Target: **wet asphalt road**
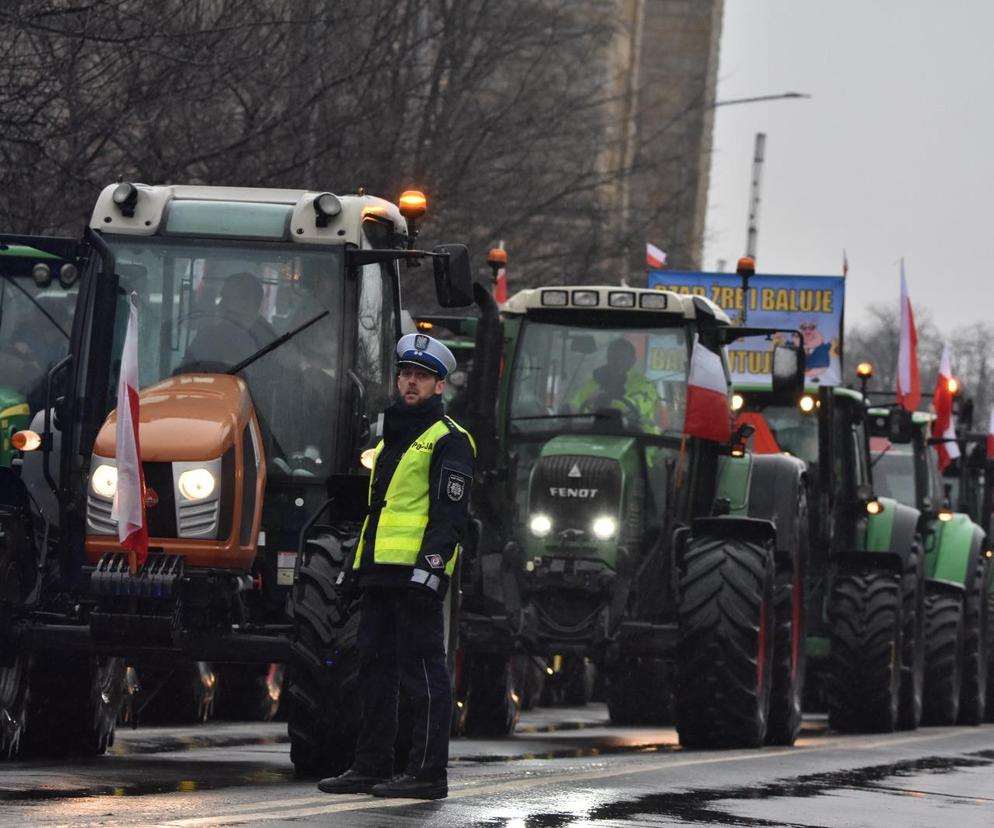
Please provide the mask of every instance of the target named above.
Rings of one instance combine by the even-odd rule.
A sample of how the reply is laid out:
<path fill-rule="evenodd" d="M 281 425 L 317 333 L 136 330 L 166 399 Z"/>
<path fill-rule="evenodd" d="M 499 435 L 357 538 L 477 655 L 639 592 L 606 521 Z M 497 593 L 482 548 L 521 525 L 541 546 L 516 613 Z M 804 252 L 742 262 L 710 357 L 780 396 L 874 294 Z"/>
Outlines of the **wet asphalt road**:
<path fill-rule="evenodd" d="M 809 719 L 797 746 L 756 751 L 701 752 L 680 750 L 672 728 L 611 728 L 602 704 L 585 708 L 546 709 L 527 714 L 513 739 L 453 741 L 449 800 L 430 803 L 320 794 L 311 782 L 294 781 L 284 724 L 231 724 L 121 731 L 111 753 L 99 759 L 51 763 L 19 761 L 0 765 L 0 825 L 159 825 L 180 826 L 302 823 L 356 826 L 479 826 L 483 828 L 566 828 L 570 826 L 869 826 L 943 826 L 965 828 L 994 826 L 994 727 L 930 729 L 907 733 L 845 737 L 829 732 L 817 718 Z"/>

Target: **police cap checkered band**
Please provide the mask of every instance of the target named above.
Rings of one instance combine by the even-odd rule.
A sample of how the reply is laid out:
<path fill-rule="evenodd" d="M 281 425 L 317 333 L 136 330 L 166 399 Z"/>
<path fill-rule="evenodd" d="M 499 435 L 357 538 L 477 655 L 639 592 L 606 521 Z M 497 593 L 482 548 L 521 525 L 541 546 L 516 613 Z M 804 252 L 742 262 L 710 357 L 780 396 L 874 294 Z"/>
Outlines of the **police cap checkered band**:
<path fill-rule="evenodd" d="M 456 360 L 450 349 L 439 341 L 427 335 L 418 333 L 405 335 L 397 342 L 396 353 L 398 365 L 410 364 L 425 368 L 435 373 L 441 378 L 445 378 L 456 366 Z"/>

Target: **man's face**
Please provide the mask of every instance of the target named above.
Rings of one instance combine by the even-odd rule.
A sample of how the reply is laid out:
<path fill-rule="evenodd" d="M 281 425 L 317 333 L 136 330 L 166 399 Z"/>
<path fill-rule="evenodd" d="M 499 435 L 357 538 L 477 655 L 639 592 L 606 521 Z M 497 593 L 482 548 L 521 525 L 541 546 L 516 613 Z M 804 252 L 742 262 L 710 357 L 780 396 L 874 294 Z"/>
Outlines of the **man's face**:
<path fill-rule="evenodd" d="M 813 321 L 802 321 L 798 326 L 803 338 L 805 350 L 810 351 L 822 344 L 825 339 L 817 327 L 817 323 Z"/>
<path fill-rule="evenodd" d="M 401 400 L 408 405 L 415 405 L 427 401 L 437 394 L 441 394 L 445 386 L 445 381 L 427 369 L 403 364 L 398 371 L 397 385 Z"/>

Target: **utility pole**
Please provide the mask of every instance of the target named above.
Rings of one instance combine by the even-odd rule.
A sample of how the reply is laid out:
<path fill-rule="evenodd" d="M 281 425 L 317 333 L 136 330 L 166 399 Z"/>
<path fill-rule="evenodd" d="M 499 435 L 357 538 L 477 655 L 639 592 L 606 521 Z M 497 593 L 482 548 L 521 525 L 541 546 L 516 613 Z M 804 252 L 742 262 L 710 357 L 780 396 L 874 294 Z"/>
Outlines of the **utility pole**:
<path fill-rule="evenodd" d="M 760 192 L 762 165 L 764 160 L 766 135 L 758 132 L 755 137 L 755 143 L 750 194 L 750 201 L 747 232 L 746 256 L 755 259 L 756 253 L 756 244 L 758 232 L 758 218 L 760 202 Z"/>

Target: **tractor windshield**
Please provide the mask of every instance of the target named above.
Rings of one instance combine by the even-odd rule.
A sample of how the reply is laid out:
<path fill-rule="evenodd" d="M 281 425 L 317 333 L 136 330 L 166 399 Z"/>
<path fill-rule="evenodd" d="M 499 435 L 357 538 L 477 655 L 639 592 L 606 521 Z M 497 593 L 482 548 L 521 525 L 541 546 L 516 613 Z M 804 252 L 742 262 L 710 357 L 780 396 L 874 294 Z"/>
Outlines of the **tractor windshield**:
<path fill-rule="evenodd" d="M 60 285 L 57 276 L 62 261 L 32 248 L 11 245 L 0 251 L 0 420 L 6 421 L 13 411 L 23 416 L 23 422 L 18 418 L 18 427 L 26 427 L 30 414 L 43 407 L 48 371 L 68 353 L 70 329 L 75 308 L 78 282 L 68 289 Z M 32 272 L 36 265 L 44 265 L 50 278 L 32 278 Z"/>
<path fill-rule="evenodd" d="M 683 325 L 670 328 L 594 327 L 525 321 L 511 374 L 510 434 L 543 434 L 573 431 L 590 433 L 623 432 L 635 435 L 680 435 L 683 426 L 686 395 L 688 360 L 687 334 Z"/>
<path fill-rule="evenodd" d="M 139 381 L 143 389 L 175 374 L 198 372 L 226 372 L 278 338 L 322 314 L 327 314 L 288 341 L 237 372 L 247 381 L 262 428 L 270 476 L 323 477 L 332 471 L 329 463 L 335 430 L 328 425 L 338 404 L 342 378 L 338 366 L 343 343 L 342 322 L 344 267 L 342 249 L 198 240 L 194 242 L 119 238 L 109 240 L 115 254 L 119 288 L 114 324 L 114 360 L 107 409 L 113 408 L 117 373 L 127 322 L 127 297 L 135 291 L 139 298 Z"/>
<path fill-rule="evenodd" d="M 915 464 L 913 449 L 910 443 L 893 443 L 883 437 L 871 437 L 871 451 L 874 485 L 878 495 L 893 498 L 899 502 L 911 505 L 916 505 Z"/>
<path fill-rule="evenodd" d="M 738 412 L 736 425 L 748 424 L 755 428 L 748 445 L 750 450 L 759 454 L 786 452 L 799 458 L 810 464 L 818 463 L 818 420 L 813 407 L 805 411 L 798 405 L 773 404 L 765 405 L 761 401 L 762 393 L 743 393 L 737 395 L 743 399 L 743 406 Z"/>

